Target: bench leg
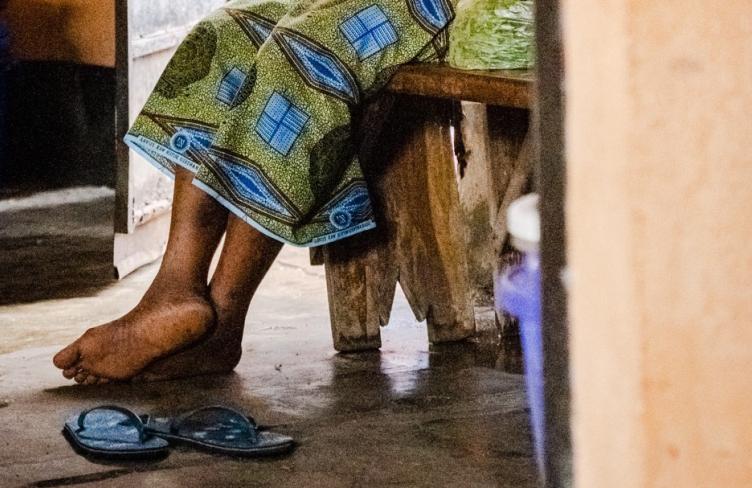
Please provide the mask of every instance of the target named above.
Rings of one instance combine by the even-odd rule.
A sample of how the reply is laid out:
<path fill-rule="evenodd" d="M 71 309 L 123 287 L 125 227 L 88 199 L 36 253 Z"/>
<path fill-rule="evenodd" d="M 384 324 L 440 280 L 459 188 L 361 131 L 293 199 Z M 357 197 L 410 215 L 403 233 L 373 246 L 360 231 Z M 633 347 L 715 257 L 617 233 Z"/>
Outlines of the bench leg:
<path fill-rule="evenodd" d="M 457 142 L 458 158 L 462 176 L 459 183 L 460 199 L 468 232 L 468 258 L 471 282 L 475 293 L 476 306 L 493 306 L 494 273 L 508 233 L 503 221 L 499 226 L 498 218 L 506 216 L 507 205 L 503 204 L 512 189 L 517 197 L 526 185 L 531 167 L 525 167 L 520 181 L 517 177 L 524 141 L 529 130 L 529 112 L 524 110 L 492 107 L 477 103 L 462 102 L 461 138 Z"/>
<path fill-rule="evenodd" d="M 460 341 L 475 333 L 472 292 L 468 272 L 465 228 L 460 205 L 449 130 L 450 102 L 405 97 L 397 100 L 397 109 L 384 130 L 377 151 L 362 155 L 378 218 L 378 229 L 326 247 L 324 253 L 335 349 L 342 351 L 364 350 L 379 346 L 378 328 L 388 323 L 396 285 L 399 282 L 418 320 L 427 320 L 429 340 L 434 343 Z"/>
<path fill-rule="evenodd" d="M 395 167 L 400 173 L 392 177 L 409 183 L 402 195 L 393 195 L 395 199 L 393 209 L 401 230 L 397 251 L 400 261 L 400 283 L 418 319 L 427 318 L 428 336 L 430 343 L 454 342 L 468 338 L 475 334 L 474 295 L 469 271 L 466 221 L 461 207 L 450 130 L 453 102 L 424 99 L 411 99 L 408 103 L 406 122 L 414 130 L 405 132 L 408 138 L 401 146 Z M 392 187 L 396 181 L 388 181 L 385 189 Z"/>
<path fill-rule="evenodd" d="M 365 244 L 361 236 L 356 236 L 344 242 L 327 246 L 324 250 L 323 257 L 326 268 L 326 278 L 334 348 L 341 352 L 355 352 L 377 349 L 381 347 L 380 329 L 382 322 L 378 314 L 379 298 L 373 291 L 375 286 L 373 274 L 378 268 L 378 260 Z"/>

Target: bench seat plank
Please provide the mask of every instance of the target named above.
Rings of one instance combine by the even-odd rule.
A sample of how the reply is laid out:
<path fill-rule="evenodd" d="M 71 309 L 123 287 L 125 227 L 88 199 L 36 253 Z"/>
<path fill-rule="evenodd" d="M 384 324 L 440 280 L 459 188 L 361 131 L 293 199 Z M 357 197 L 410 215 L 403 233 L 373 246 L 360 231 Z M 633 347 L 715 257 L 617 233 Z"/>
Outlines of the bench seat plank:
<path fill-rule="evenodd" d="M 412 64 L 400 68 L 385 89 L 393 93 L 478 102 L 487 104 L 514 108 L 529 109 L 532 101 L 535 80 L 533 71 L 518 70 L 474 71 L 456 69 L 444 64 Z"/>

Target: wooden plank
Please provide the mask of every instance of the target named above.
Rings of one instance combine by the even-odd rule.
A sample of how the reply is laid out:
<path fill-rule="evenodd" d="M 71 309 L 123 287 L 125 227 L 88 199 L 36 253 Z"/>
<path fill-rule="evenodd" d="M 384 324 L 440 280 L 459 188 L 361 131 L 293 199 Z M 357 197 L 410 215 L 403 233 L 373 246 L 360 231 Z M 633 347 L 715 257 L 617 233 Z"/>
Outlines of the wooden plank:
<path fill-rule="evenodd" d="M 508 173 L 503 164 L 496 165 L 496 158 L 492 158 L 487 105 L 474 102 L 461 102 L 461 120 L 455 130 L 455 143 L 460 169 L 459 189 L 461 205 L 467 230 L 467 252 L 470 277 L 476 306 L 490 306 L 493 302 L 493 290 L 492 275 L 496 259 L 493 249 L 493 225 L 498 204 L 496 196 L 502 192 L 498 186 L 503 184 L 504 176 Z"/>
<path fill-rule="evenodd" d="M 380 328 L 388 323 L 398 277 L 398 267 L 392 266 L 388 251 L 389 247 L 384 233 L 378 231 L 355 236 L 335 244 L 319 248 L 311 252 L 312 263 L 326 264 L 326 272 L 330 311 L 330 318 L 335 349 L 341 352 L 351 352 L 377 349 L 381 347 Z M 379 164 L 376 151 L 385 125 L 388 121 L 394 104 L 394 96 L 384 94 L 365 107 L 360 123 L 360 160 L 364 168 L 374 170 Z"/>
<path fill-rule="evenodd" d="M 535 79 L 532 71 L 522 70 L 472 71 L 455 69 L 443 64 L 405 65 L 400 68 L 385 89 L 393 93 L 478 102 L 494 105 L 526 109 L 530 108 L 533 98 Z"/>
<path fill-rule="evenodd" d="M 388 322 L 392 304 L 397 276 L 386 277 L 386 274 L 397 270 L 390 265 L 382 236 L 375 233 L 366 233 L 326 246 L 323 250 L 326 267 L 326 277 L 331 326 L 334 346 L 338 352 L 357 352 L 381 348 L 380 327 Z"/>
<path fill-rule="evenodd" d="M 494 153 L 501 160 L 506 161 L 506 168 L 512 170 L 504 176 L 503 189 L 497 196 L 499 200 L 493 223 L 494 233 L 493 252 L 495 256 L 500 257 L 507 239 L 507 211 L 512 203 L 524 194 L 533 175 L 535 168 L 536 151 L 533 131 L 528 130 L 528 124 L 521 121 L 516 127 L 509 123 L 515 118 L 511 113 L 505 110 L 506 118 L 493 117 L 494 125 L 491 131 L 492 135 L 491 139 Z"/>
<path fill-rule="evenodd" d="M 540 80 L 536 88 L 537 119 L 534 131 L 537 142 L 538 171 L 541 200 L 541 252 L 542 308 L 546 419 L 545 423 L 546 453 L 545 479 L 547 488 L 570 487 L 573 483 L 573 451 L 570 421 L 572 417 L 570 383 L 570 364 L 569 343 L 571 335 L 568 322 L 569 299 L 561 276 L 567 265 L 567 219 L 565 213 L 567 174 L 565 155 L 565 113 L 563 32 L 561 20 L 574 15 L 562 16 L 562 8 L 559 0 L 539 0 L 536 6 L 537 60 Z M 592 33 L 567 32 L 568 42 L 573 44 Z M 604 191 L 611 191 L 601 183 L 608 179 L 600 179 L 597 174 L 590 182 Z M 688 53 L 694 60 L 696 55 L 690 45 L 680 41 L 674 45 L 687 46 Z M 603 30 L 608 31 L 614 25 L 620 25 L 618 21 L 605 16 L 604 20 L 613 24 Z M 596 131 L 593 142 L 597 147 L 604 143 Z M 598 60 L 590 62 L 590 68 L 597 70 Z M 622 483 L 634 486 L 633 481 L 624 479 Z M 605 107 L 607 103 L 599 106 L 596 93 L 595 107 Z M 593 296 L 599 302 L 602 298 L 599 293 Z M 588 367 L 598 367 L 594 360 Z M 714 18 L 714 29 L 720 26 Z M 579 411 L 579 418 L 588 416 Z M 615 442 L 615 438 L 610 436 L 609 443 Z M 626 352 L 619 348 L 618 355 Z M 603 160 L 606 166 L 612 161 Z M 672 49 L 675 55 L 682 56 Z M 633 86 L 636 93 L 639 89 Z"/>
<path fill-rule="evenodd" d="M 0 0 L 0 9 L 3 17 L 8 23 L 13 34 L 12 51 L 14 59 L 34 61 L 48 61 L 67 62 L 113 68 L 116 62 L 115 21 L 115 12 L 121 2 L 113 0 Z"/>
<path fill-rule="evenodd" d="M 412 97 L 398 97 L 393 115 L 380 139 L 379 151 L 372 151 L 364 167 L 377 213 L 378 230 L 326 246 L 327 278 L 333 334 L 336 348 L 343 352 L 375 347 L 378 327 L 388 323 L 397 282 L 399 282 L 418 320 L 428 320 L 429 341 L 437 343 L 461 340 L 473 335 L 475 328 L 467 261 L 464 222 L 460 205 L 449 130 L 451 103 L 435 99 L 419 99 Z"/>
<path fill-rule="evenodd" d="M 499 225 L 499 213 L 505 214 L 509 200 L 505 198 L 512 183 L 518 196 L 532 174 L 532 165 L 526 162 L 524 168 L 518 168 L 524 142 L 529 130 L 530 111 L 526 110 L 497 107 L 471 102 L 463 102 L 461 129 L 457 137 L 460 163 L 463 168 L 459 182 L 460 196 L 468 235 L 467 253 L 476 306 L 491 305 L 493 301 L 493 276 L 507 232 L 503 221 Z M 522 172 L 521 178 L 515 172 Z"/>

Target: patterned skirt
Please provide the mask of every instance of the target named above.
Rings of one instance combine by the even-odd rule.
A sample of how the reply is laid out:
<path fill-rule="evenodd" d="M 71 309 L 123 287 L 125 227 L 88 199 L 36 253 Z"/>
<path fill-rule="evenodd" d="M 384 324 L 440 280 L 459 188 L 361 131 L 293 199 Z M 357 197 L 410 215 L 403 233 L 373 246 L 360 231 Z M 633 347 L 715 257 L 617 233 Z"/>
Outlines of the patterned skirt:
<path fill-rule="evenodd" d="M 447 46 L 447 28 L 454 15 L 453 0 L 234 0 L 198 24 L 179 47 L 125 139 L 127 145 L 170 176 L 178 165 L 194 173 L 194 183 L 259 231 L 278 240 L 300 246 L 322 245 L 375 227 L 369 193 L 357 157 L 357 142 L 351 126 L 362 104 L 382 88 L 400 65 L 413 61 L 429 61 L 444 57 Z"/>

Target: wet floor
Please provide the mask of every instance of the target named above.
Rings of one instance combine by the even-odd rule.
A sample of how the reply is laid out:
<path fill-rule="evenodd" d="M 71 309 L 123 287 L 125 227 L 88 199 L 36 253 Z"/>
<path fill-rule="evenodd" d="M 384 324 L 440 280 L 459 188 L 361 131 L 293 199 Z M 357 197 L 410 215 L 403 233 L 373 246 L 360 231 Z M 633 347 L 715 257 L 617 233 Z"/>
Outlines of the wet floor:
<path fill-rule="evenodd" d="M 145 385 L 70 386 L 50 364 L 50 358 L 57 348 L 81 333 L 89 325 L 116 317 L 136 302 L 156 270 L 154 264 L 117 283 L 102 275 L 106 222 L 104 216 L 80 203 L 81 208 L 55 212 L 55 226 L 34 224 L 45 219 L 44 209 L 26 210 L 23 218 L 9 219 L 12 214 L 0 213 L 0 244 L 16 250 L 2 250 L 2 267 L 14 258 L 55 263 L 55 270 L 30 261 L 36 277 L 19 277 L 20 287 L 14 287 L 10 273 L 0 273 L 0 291 L 6 293 L 0 313 L 0 486 L 138 486 L 381 487 L 386 486 L 535 487 L 532 445 L 517 343 L 512 339 L 501 340 L 493 320 L 481 321 L 481 334 L 474 342 L 429 348 L 424 325 L 416 322 L 402 296 L 397 298 L 392 323 L 384 331 L 382 352 L 339 356 L 331 347 L 323 269 L 309 266 L 305 251 L 285 249 L 259 291 L 247 321 L 243 360 L 235 374 Z M 117 403 L 145 413 L 174 414 L 201 405 L 223 403 L 253 414 L 262 423 L 294 436 L 300 444 L 292 455 L 278 459 L 242 461 L 213 456 L 181 448 L 159 463 L 95 464 L 74 454 L 59 432 L 64 419 L 73 412 L 102 403 Z M 43 236 L 77 226 L 90 228 L 77 233 L 70 247 L 38 245 L 34 253 L 12 246 L 12 233 Z M 28 302 L 19 290 L 33 288 L 42 301 Z M 27 222 L 25 232 L 13 231 L 15 220 Z M 100 252 L 75 254 L 80 245 Z M 88 283 L 74 283 L 91 276 L 99 277 Z M 77 268 L 89 270 L 73 280 Z M 67 260 L 64 253 L 72 253 L 77 257 Z M 90 225 L 80 226 L 85 215 Z"/>

